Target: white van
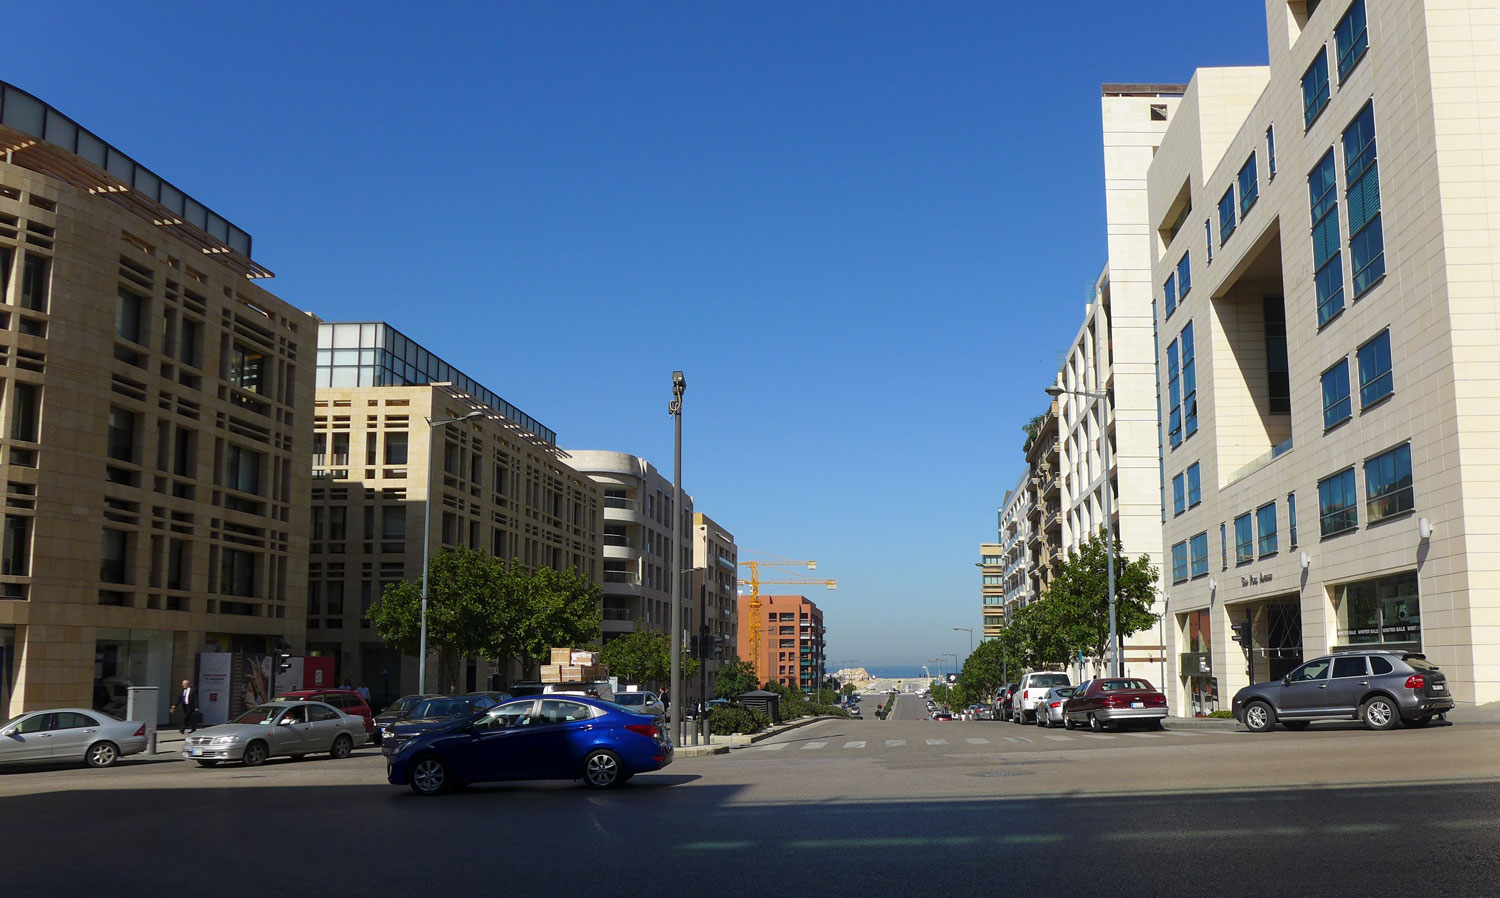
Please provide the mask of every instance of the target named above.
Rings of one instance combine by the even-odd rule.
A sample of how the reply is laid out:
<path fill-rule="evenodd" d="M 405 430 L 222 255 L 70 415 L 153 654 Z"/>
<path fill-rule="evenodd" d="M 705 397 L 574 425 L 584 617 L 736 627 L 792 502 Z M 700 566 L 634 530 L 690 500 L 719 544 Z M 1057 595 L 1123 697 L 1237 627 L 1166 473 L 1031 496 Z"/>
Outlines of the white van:
<path fill-rule="evenodd" d="M 1017 723 L 1034 723 L 1036 718 L 1036 706 L 1051 688 L 1072 685 L 1066 672 L 1040 671 L 1024 675 L 1016 689 L 1012 700 L 1013 712 L 1013 721 Z"/>

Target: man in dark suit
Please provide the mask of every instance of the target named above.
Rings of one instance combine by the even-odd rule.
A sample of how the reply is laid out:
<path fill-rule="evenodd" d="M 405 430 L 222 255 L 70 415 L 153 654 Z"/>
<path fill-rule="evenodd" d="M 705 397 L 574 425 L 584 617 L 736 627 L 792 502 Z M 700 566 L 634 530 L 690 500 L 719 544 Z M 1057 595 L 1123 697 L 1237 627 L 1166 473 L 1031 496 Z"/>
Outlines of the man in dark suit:
<path fill-rule="evenodd" d="M 198 707 L 198 699 L 196 689 L 192 687 L 189 680 L 183 679 L 181 686 L 178 701 L 170 710 L 175 711 L 180 707 L 182 712 L 182 725 L 179 729 L 180 733 L 192 732 L 196 730 Z"/>

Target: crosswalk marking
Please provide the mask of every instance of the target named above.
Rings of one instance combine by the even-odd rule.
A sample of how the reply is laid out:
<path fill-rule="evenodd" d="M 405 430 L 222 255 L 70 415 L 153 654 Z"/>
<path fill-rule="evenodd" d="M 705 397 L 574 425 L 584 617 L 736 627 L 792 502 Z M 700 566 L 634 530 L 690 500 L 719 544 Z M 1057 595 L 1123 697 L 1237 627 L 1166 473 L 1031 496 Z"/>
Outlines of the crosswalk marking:
<path fill-rule="evenodd" d="M 1111 740 L 1115 738 L 1113 735 L 1108 735 L 1088 733 L 1081 734 L 1086 738 L 1101 740 Z"/>
<path fill-rule="evenodd" d="M 940 745 L 944 745 L 948 744 L 946 739 L 926 739 L 926 743 L 933 746 Z"/>
<path fill-rule="evenodd" d="M 1013 743 L 1029 743 L 1033 741 L 1032 739 L 1022 736 L 1008 736 L 1003 738 L 1007 741 Z"/>
<path fill-rule="evenodd" d="M 829 743 L 818 741 L 814 741 L 806 744 L 802 747 L 802 750 L 811 750 L 824 748 Z"/>
<path fill-rule="evenodd" d="M 1150 733 L 1126 733 L 1124 734 L 1136 738 L 1147 738 L 1152 739 L 1161 738 L 1162 735 Z"/>
<path fill-rule="evenodd" d="M 779 743 L 777 744 L 772 744 L 759 746 L 759 750 L 766 751 L 773 751 L 785 749 L 789 743 Z"/>
<path fill-rule="evenodd" d="M 906 740 L 902 739 L 895 740 L 885 740 L 885 747 L 898 747 L 906 745 Z"/>
<path fill-rule="evenodd" d="M 863 749 L 866 745 L 866 741 L 851 741 L 844 744 L 844 749 Z"/>
<path fill-rule="evenodd" d="M 1044 734 L 1044 738 L 1053 741 L 1074 741 L 1074 737 L 1057 734 Z"/>
<path fill-rule="evenodd" d="M 1174 729 L 1169 731 L 1173 734 L 1182 736 L 1197 737 L 1203 735 L 1203 733 L 1199 732 L 1184 730 L 1178 730 Z"/>
<path fill-rule="evenodd" d="M 984 738 L 969 738 L 965 740 L 968 744 L 990 744 L 988 740 Z"/>

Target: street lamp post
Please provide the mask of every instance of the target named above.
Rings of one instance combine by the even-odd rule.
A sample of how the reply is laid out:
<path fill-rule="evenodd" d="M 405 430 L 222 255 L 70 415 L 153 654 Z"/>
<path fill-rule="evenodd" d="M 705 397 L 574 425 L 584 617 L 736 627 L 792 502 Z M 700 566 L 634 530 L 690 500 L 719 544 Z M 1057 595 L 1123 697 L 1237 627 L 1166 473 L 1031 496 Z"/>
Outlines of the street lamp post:
<path fill-rule="evenodd" d="M 1110 630 L 1110 647 L 1113 654 L 1112 676 L 1123 676 L 1121 655 L 1118 637 L 1114 564 L 1115 544 L 1113 521 L 1113 506 L 1106 404 L 1109 395 L 1104 391 L 1066 390 L 1058 384 L 1046 388 L 1045 393 L 1055 398 L 1065 394 L 1090 398 L 1096 402 L 1104 477 L 1104 494 L 1109 618 Z"/>
<path fill-rule="evenodd" d="M 955 627 L 951 628 L 955 631 L 967 631 L 969 638 L 969 654 L 972 655 L 973 647 L 973 628 L 953 626 Z"/>
<path fill-rule="evenodd" d="M 681 577 L 682 561 L 680 549 L 681 507 L 682 398 L 685 392 L 685 378 L 681 370 L 672 372 L 673 398 L 669 403 L 669 415 L 674 418 L 674 468 L 671 543 L 668 568 L 672 573 L 670 596 L 671 605 L 670 616 L 670 649 L 671 653 L 670 680 L 671 705 L 669 726 L 675 743 L 682 744 L 683 704 L 681 659 L 682 641 Z"/>
<path fill-rule="evenodd" d="M 955 675 L 959 672 L 958 663 L 958 656 L 954 653 L 943 653 L 943 657 L 952 658 L 954 662 L 953 667 L 953 672 Z"/>
<path fill-rule="evenodd" d="M 418 694 L 426 694 L 427 619 L 429 599 L 429 564 L 431 539 L 430 522 L 433 470 L 436 465 L 433 450 L 433 434 L 440 427 L 466 420 L 486 416 L 483 409 L 475 409 L 462 416 L 445 418 L 425 418 L 429 428 L 426 494 L 424 500 L 423 552 L 420 609 L 419 666 Z"/>

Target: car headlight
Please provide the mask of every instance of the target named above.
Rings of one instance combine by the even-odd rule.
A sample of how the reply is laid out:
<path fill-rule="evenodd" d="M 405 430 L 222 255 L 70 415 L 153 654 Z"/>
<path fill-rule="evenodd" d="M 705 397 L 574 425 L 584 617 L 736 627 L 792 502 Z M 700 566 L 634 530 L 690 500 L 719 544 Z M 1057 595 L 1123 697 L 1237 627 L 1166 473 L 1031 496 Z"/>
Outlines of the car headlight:
<path fill-rule="evenodd" d="M 396 740 L 393 754 L 398 754 L 408 749 L 414 744 L 416 740 L 412 738 L 410 738 L 403 740 Z"/>
<path fill-rule="evenodd" d="M 235 735 L 228 735 L 215 737 L 212 741 L 213 744 L 232 744 L 240 741 L 240 737 Z"/>

